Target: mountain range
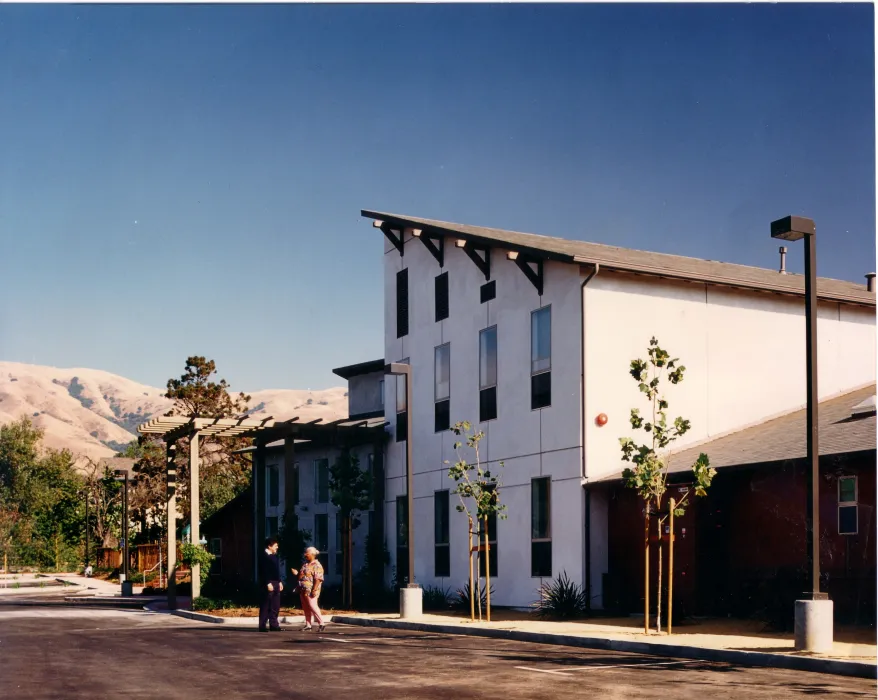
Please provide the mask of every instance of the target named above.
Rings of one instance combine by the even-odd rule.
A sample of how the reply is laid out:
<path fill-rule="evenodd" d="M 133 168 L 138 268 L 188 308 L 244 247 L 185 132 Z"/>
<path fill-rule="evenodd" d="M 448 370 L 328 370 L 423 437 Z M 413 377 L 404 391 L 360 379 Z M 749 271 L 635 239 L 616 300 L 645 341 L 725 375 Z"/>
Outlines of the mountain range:
<path fill-rule="evenodd" d="M 43 446 L 58 449 L 68 449 L 76 455 L 96 459 L 111 457 L 136 437 L 137 426 L 168 411 L 173 403 L 163 396 L 166 390 L 145 385 L 111 373 L 90 369 L 67 369 L 0 361 L 0 425 L 28 416 L 45 434 Z M 255 418 L 272 416 L 278 421 L 299 416 L 302 422 L 321 418 L 327 422 L 348 416 L 347 390 L 344 386 L 319 391 L 301 390 L 267 390 L 251 392 L 249 415 Z"/>

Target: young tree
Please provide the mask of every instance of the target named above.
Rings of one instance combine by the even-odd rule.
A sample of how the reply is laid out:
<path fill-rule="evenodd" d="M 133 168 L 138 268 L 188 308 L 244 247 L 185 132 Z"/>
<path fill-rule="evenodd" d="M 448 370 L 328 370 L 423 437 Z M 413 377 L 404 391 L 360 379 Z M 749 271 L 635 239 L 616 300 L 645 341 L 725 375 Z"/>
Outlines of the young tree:
<path fill-rule="evenodd" d="M 475 462 L 470 462 L 461 455 L 462 442 L 458 441 L 453 444 L 459 460 L 448 470 L 448 476 L 456 482 L 454 492 L 460 501 L 455 510 L 467 514 L 469 527 L 469 550 L 470 563 L 469 594 L 471 609 L 471 619 L 475 619 L 475 600 L 478 600 L 479 619 L 481 619 L 481 575 L 476 580 L 474 589 L 472 553 L 476 552 L 476 564 L 478 568 L 481 551 L 485 552 L 486 603 L 487 621 L 490 621 L 490 560 L 488 523 L 489 517 L 493 515 L 503 519 L 507 517 L 505 504 L 500 503 L 500 482 L 499 477 L 491 473 L 490 469 L 483 466 L 480 457 L 479 444 L 484 436 L 484 432 L 474 432 L 471 425 L 467 420 L 453 424 L 451 429 L 456 436 L 464 436 L 467 447 L 474 451 Z M 473 549 L 472 538 L 475 533 L 477 546 Z M 499 462 L 500 469 L 504 466 L 504 462 Z M 478 522 L 478 530 L 473 529 Z M 484 544 L 480 544 L 484 536 Z"/>
<path fill-rule="evenodd" d="M 650 436 L 647 443 L 637 444 L 629 437 L 620 438 L 622 459 L 634 465 L 625 469 L 623 475 L 626 486 L 636 490 L 644 501 L 645 527 L 645 630 L 648 634 L 649 620 L 649 517 L 655 514 L 658 545 L 658 561 L 657 632 L 661 630 L 662 555 L 661 542 L 662 526 L 669 515 L 680 516 L 684 514 L 691 490 L 678 502 L 670 498 L 670 511 L 662 513 L 662 500 L 667 490 L 667 482 L 671 459 L 669 445 L 687 433 L 691 426 L 690 421 L 679 416 L 669 425 L 667 412 L 669 405 L 662 388 L 663 380 L 675 386 L 683 381 L 685 366 L 679 364 L 679 358 L 671 358 L 654 337 L 649 342 L 647 361 L 636 359 L 630 362 L 630 374 L 649 402 L 650 414 L 645 419 L 637 408 L 631 409 L 630 422 L 632 429 L 645 431 Z M 710 467 L 708 456 L 702 452 L 692 466 L 695 496 L 704 496 L 717 470 Z"/>
<path fill-rule="evenodd" d="M 343 554 L 343 603 L 349 606 L 353 605 L 352 587 L 353 579 L 352 552 L 353 546 L 352 533 L 360 524 L 359 514 L 371 506 L 373 487 L 371 474 L 361 469 L 359 458 L 348 449 L 344 449 L 329 470 L 329 485 L 331 501 L 339 510 L 338 515 L 342 520 Z"/>
<path fill-rule="evenodd" d="M 164 443 L 149 436 L 142 436 L 127 445 L 117 456 L 136 460 L 133 467 L 134 477 L 130 486 L 129 501 L 129 509 L 132 519 L 140 522 L 140 536 L 148 542 L 155 538 L 161 541 L 166 524 L 166 468 Z"/>
<path fill-rule="evenodd" d="M 102 547 L 107 548 L 116 547 L 121 530 L 122 512 L 122 493 L 123 487 L 105 464 L 86 458 L 86 466 L 84 471 L 85 489 L 90 499 L 90 519 L 94 524 L 93 530 L 96 542 Z"/>
<path fill-rule="evenodd" d="M 187 359 L 184 372 L 179 379 L 168 380 L 165 397 L 174 400 L 173 408 L 165 415 L 194 416 L 213 418 L 241 417 L 247 414 L 250 396 L 240 393 L 234 399 L 229 391 L 230 385 L 223 379 L 215 381 L 216 366 L 214 361 L 201 356 L 192 356 Z M 250 459 L 234 451 L 247 446 L 248 440 L 243 438 L 227 438 L 208 437 L 202 438 L 200 454 L 201 460 L 201 516 L 207 518 L 246 488 L 250 480 Z M 181 512 L 185 517 L 189 507 L 189 449 L 187 443 L 182 443 L 177 450 L 178 502 Z"/>

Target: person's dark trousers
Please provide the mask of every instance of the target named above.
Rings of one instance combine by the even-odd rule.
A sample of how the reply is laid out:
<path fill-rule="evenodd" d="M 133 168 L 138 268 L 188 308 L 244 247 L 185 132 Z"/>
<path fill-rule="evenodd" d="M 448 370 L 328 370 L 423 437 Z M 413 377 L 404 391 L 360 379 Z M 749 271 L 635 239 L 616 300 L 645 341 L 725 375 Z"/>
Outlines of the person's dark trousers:
<path fill-rule="evenodd" d="M 280 607 L 280 581 L 271 581 L 273 591 L 268 591 L 267 586 L 262 590 L 262 594 L 259 617 L 259 630 L 265 630 L 268 626 L 272 629 L 277 629 L 280 627 L 278 618 Z"/>

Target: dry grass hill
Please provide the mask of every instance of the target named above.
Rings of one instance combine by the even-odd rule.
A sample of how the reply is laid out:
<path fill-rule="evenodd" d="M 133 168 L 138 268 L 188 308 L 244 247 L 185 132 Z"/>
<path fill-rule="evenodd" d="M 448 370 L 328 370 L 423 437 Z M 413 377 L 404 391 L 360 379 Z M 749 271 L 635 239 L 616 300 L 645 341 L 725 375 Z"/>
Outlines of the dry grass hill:
<path fill-rule="evenodd" d="M 111 373 L 88 369 L 65 369 L 0 361 L 0 425 L 26 415 L 45 432 L 44 445 L 53 448 L 66 448 L 77 454 L 97 459 L 110 456 L 136 437 L 135 430 L 138 425 L 169 410 L 172 402 L 162 397 L 163 389 L 147 386 Z M 348 415 L 347 391 L 344 386 L 321 391 L 295 390 L 269 390 L 253 392 L 250 404 L 252 417 L 271 416 L 280 420 L 299 416 L 302 422 L 319 418 L 328 422 Z"/>

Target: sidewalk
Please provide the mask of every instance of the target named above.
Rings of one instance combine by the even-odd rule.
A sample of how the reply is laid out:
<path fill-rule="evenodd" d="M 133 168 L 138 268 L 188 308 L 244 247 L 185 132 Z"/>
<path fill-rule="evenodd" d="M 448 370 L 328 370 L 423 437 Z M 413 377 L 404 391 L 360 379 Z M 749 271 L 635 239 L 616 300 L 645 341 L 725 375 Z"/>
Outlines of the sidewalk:
<path fill-rule="evenodd" d="M 663 655 L 680 658 L 689 658 L 875 678 L 878 649 L 873 631 L 858 629 L 841 629 L 836 632 L 836 641 L 832 654 L 821 656 L 796 652 L 792 635 L 764 633 L 759 622 L 731 620 L 715 620 L 676 627 L 673 635 L 643 634 L 642 622 L 630 618 L 564 622 L 540 621 L 527 614 L 510 611 L 498 611 L 493 622 L 473 622 L 456 614 L 425 614 L 416 621 L 401 621 L 398 615 L 336 615 L 333 622 L 347 624 L 512 639 L 523 641 Z"/>

